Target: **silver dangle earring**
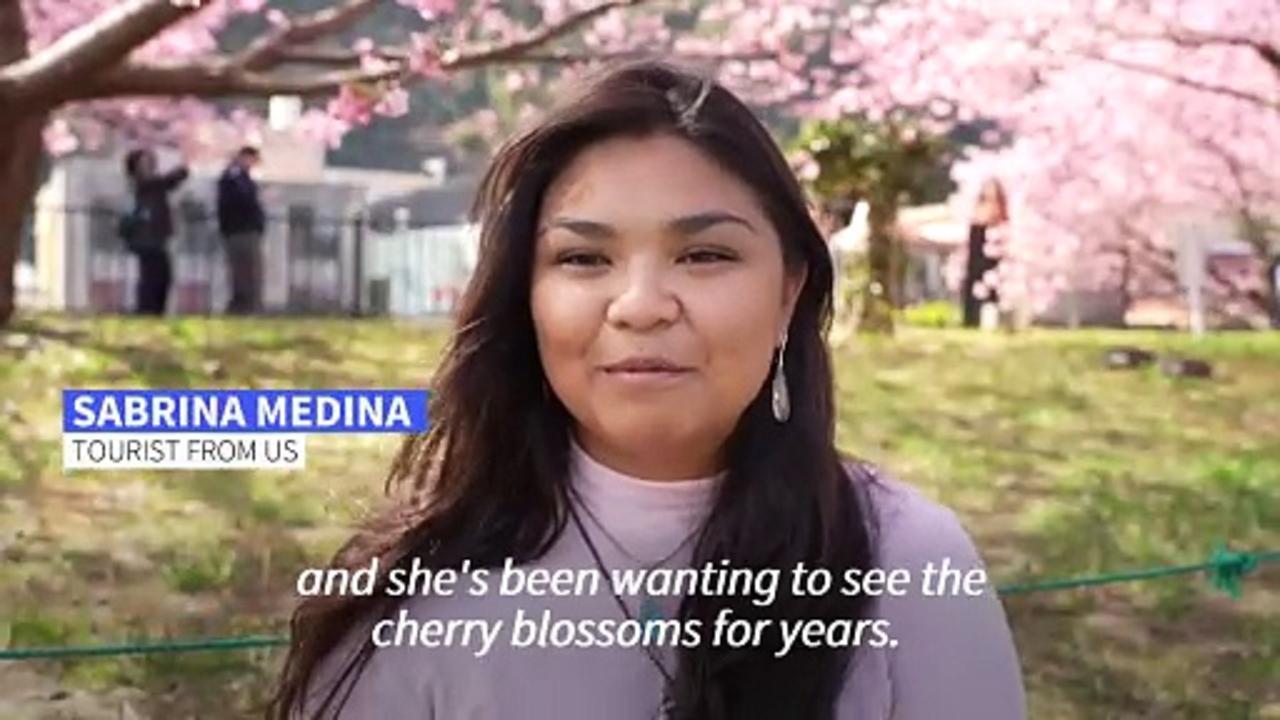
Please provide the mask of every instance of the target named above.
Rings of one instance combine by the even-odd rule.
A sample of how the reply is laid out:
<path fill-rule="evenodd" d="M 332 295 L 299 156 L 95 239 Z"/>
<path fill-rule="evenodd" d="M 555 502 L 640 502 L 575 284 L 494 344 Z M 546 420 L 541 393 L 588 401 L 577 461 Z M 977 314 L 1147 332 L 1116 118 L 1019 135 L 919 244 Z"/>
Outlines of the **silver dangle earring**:
<path fill-rule="evenodd" d="M 778 423 L 786 423 L 791 413 L 791 406 L 788 388 L 785 375 L 784 360 L 787 341 L 787 336 L 784 332 L 778 351 L 778 357 L 776 369 L 772 380 L 771 393 L 771 405 L 773 416 Z"/>

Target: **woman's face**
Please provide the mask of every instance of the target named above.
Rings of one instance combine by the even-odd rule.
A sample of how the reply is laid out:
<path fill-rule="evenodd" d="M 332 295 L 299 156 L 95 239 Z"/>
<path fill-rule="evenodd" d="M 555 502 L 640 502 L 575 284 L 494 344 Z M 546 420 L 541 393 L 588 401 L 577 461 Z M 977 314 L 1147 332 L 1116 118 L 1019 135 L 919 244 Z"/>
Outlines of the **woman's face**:
<path fill-rule="evenodd" d="M 652 479 L 676 479 L 709 475 L 722 468 L 721 448 L 747 406 L 761 390 L 805 276 L 785 271 L 781 241 L 750 188 L 685 140 L 661 135 L 603 141 L 587 149 L 550 185 L 540 211 L 533 273 L 531 305 L 540 356 L 551 387 L 577 422 L 577 438 L 593 456 L 620 471 Z"/>

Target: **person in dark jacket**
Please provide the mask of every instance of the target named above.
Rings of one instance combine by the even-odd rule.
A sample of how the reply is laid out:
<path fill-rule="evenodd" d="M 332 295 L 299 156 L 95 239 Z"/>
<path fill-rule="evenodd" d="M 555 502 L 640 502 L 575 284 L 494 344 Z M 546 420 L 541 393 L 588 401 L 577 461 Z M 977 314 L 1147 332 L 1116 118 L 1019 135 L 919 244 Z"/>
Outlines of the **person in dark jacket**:
<path fill-rule="evenodd" d="M 125 168 L 135 199 L 134 213 L 139 220 L 129 243 L 131 251 L 137 256 L 139 264 L 139 280 L 137 288 L 136 313 L 163 316 L 172 280 L 172 268 L 167 245 L 174 230 L 169 195 L 188 178 L 189 172 L 185 166 L 179 166 L 165 174 L 159 174 L 156 155 L 151 149 L 135 149 L 125 157 Z"/>
<path fill-rule="evenodd" d="M 261 280 L 261 242 L 265 225 L 265 216 L 259 197 L 258 187 L 251 174 L 252 169 L 260 159 L 259 151 L 253 147 L 245 146 L 238 151 L 219 179 L 217 201 L 219 229 L 225 243 L 232 288 L 230 301 L 227 310 L 228 314 L 249 314 L 260 310 Z"/>

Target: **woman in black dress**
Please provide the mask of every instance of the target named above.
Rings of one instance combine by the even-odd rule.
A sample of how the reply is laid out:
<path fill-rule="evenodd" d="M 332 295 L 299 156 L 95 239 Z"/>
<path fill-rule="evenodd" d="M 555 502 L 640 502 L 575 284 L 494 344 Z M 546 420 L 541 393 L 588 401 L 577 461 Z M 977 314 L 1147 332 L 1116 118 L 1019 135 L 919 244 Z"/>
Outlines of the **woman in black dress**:
<path fill-rule="evenodd" d="M 980 324 L 981 306 L 986 303 L 998 303 L 997 288 L 987 286 L 983 297 L 979 298 L 975 293 L 977 285 L 988 271 L 995 270 L 999 263 L 998 259 L 990 257 L 987 252 L 988 230 L 1006 222 L 1008 218 L 1006 196 L 1000 183 L 992 178 L 984 184 L 979 196 L 970 225 L 966 269 L 962 292 L 964 327 L 976 327 Z"/>
<path fill-rule="evenodd" d="M 137 288 L 136 313 L 156 316 L 164 314 L 172 278 L 171 264 L 167 244 L 173 232 L 173 224 L 169 196 L 190 175 L 186 166 L 180 166 L 162 175 L 157 172 L 157 159 L 155 153 L 148 149 L 132 150 L 126 157 L 125 168 L 135 200 L 134 213 L 136 220 L 128 239 L 129 249 L 137 256 L 139 264 L 139 280 Z"/>

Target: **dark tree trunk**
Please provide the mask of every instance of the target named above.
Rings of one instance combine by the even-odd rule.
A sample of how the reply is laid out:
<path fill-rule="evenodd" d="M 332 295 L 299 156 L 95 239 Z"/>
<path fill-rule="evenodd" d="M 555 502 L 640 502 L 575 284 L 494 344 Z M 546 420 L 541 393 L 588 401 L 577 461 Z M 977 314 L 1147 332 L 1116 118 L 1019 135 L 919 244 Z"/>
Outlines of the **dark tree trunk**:
<path fill-rule="evenodd" d="M 1133 297 L 1134 255 L 1134 249 L 1127 235 L 1123 241 L 1122 252 L 1122 263 L 1120 285 L 1122 308 L 1122 316 L 1127 315 L 1133 304 Z"/>
<path fill-rule="evenodd" d="M 37 184 L 39 166 L 42 155 L 42 130 L 46 115 L 42 112 L 17 114 L 0 119 L 0 187 L 5 189 L 0 195 L 0 326 L 6 325 L 15 310 L 16 300 L 14 277 L 26 216 L 30 211 Z"/>
<path fill-rule="evenodd" d="M 1261 296 L 1252 294 L 1255 299 L 1255 305 L 1265 305 L 1259 308 L 1265 314 L 1272 328 L 1280 328 L 1280 287 L 1277 282 L 1277 272 L 1280 267 L 1280 255 L 1274 243 L 1279 242 L 1277 235 L 1280 231 L 1273 223 L 1259 219 L 1245 207 L 1240 214 L 1240 224 L 1244 238 L 1251 247 L 1264 275 Z"/>
<path fill-rule="evenodd" d="M 1272 328 L 1280 329 L 1280 276 L 1280 255 L 1270 259 L 1270 263 L 1263 263 L 1267 276 L 1264 286 L 1266 290 L 1266 301 L 1268 305 L 1268 314 Z"/>
<path fill-rule="evenodd" d="M 18 251 L 22 238 L 23 219 L 27 217 L 36 188 L 41 156 L 45 153 L 42 132 L 48 112 L 43 108 L 32 108 L 19 101 L 0 96 L 0 325 L 8 324 L 17 303 L 13 283 L 14 270 L 18 264 Z M 27 27 L 19 0 L 0 0 L 0 68 L 27 56 Z"/>
<path fill-rule="evenodd" d="M 44 108 L 24 106 L 22 102 L 0 96 L 0 326 L 6 325 L 13 313 L 16 303 L 14 276 L 25 218 L 31 207 L 37 184 L 39 166 L 43 153 L 42 132 L 48 113 Z M 19 0 L 0 0 L 0 68 L 27 56 L 28 35 Z"/>
<path fill-rule="evenodd" d="M 895 210 L 890 203 L 879 201 L 871 204 L 868 220 L 868 238 L 867 242 L 868 280 L 864 291 L 864 299 L 859 327 L 860 331 L 878 333 L 892 333 L 894 328 L 895 287 L 894 266 L 894 238 L 892 227 Z"/>

